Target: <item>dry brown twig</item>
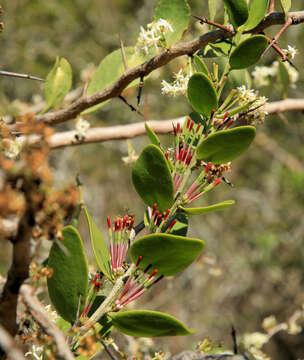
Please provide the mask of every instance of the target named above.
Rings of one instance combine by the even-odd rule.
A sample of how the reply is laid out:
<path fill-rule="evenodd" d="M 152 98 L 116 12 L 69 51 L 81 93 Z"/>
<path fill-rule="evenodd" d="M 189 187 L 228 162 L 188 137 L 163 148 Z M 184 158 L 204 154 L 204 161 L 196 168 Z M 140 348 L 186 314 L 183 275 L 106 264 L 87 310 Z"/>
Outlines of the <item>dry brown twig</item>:
<path fill-rule="evenodd" d="M 6 354 L 8 359 L 11 360 L 23 360 L 27 359 L 24 356 L 22 351 L 18 346 L 11 335 L 5 329 L 1 324 L 0 327 L 0 347 Z"/>

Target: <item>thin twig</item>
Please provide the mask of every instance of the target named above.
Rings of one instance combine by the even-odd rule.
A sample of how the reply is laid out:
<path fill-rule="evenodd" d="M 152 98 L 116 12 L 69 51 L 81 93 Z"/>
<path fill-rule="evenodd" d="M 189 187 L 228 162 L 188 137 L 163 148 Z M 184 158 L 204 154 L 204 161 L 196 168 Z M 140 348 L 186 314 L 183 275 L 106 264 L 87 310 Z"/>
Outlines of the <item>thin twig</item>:
<path fill-rule="evenodd" d="M 223 30 L 234 34 L 234 31 L 231 27 L 222 25 L 223 24 L 216 23 L 212 21 L 205 17 L 202 18 L 194 15 L 191 16 L 198 20 L 199 20 L 201 24 L 207 23 L 205 24 L 207 24 Z"/>
<path fill-rule="evenodd" d="M 144 82 L 144 76 L 140 76 L 140 80 L 138 88 L 137 101 L 137 108 L 140 104 L 141 98 Z"/>
<path fill-rule="evenodd" d="M 122 100 L 131 110 L 132 111 L 133 111 L 137 113 L 142 116 L 143 116 L 141 112 L 137 111 L 139 110 L 137 109 L 131 104 L 121 95 L 119 95 L 118 98 Z"/>
<path fill-rule="evenodd" d="M 13 72 L 3 71 L 5 70 L 0 70 L 0 75 L 10 77 L 20 78 L 32 80 L 40 81 L 44 82 L 45 80 L 41 78 L 34 76 L 26 74 L 22 74 Z"/>
<path fill-rule="evenodd" d="M 53 321 L 50 319 L 43 306 L 38 299 L 34 294 L 35 289 L 31 286 L 25 284 L 21 286 L 20 292 L 24 299 L 25 303 L 29 309 L 32 315 L 39 324 L 47 334 L 53 337 L 55 342 L 57 346 L 57 352 L 59 357 L 66 360 L 74 360 L 74 357 L 71 352 L 66 342 L 66 338 L 59 328 L 55 325 Z"/>
<path fill-rule="evenodd" d="M 1 355 L 1 350 L 5 352 L 6 354 L 8 359 L 13 360 L 24 360 L 26 359 L 23 354 L 21 350 L 15 342 L 13 338 L 5 329 L 1 324 L 0 326 L 0 357 Z"/>
<path fill-rule="evenodd" d="M 268 51 L 277 41 L 283 33 L 287 30 L 290 25 L 292 25 L 292 19 L 290 18 L 288 18 L 286 22 L 282 28 L 280 30 L 275 36 L 269 44 L 265 51 L 263 52 L 262 56 L 264 56 Z"/>
<path fill-rule="evenodd" d="M 115 356 L 111 353 L 107 345 L 103 339 L 101 337 L 99 340 L 103 346 L 106 352 L 109 356 L 111 359 L 112 360 L 117 360 Z"/>

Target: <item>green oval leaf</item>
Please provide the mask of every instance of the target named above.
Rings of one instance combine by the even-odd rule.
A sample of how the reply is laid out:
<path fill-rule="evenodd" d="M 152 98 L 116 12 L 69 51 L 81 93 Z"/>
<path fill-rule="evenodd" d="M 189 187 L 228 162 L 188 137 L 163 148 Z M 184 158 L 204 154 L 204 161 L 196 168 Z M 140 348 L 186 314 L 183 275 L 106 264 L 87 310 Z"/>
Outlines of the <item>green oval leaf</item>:
<path fill-rule="evenodd" d="M 47 76 L 44 88 L 44 93 L 46 100 L 46 105 L 42 112 L 45 112 L 52 108 L 61 103 L 66 95 L 69 91 L 71 87 L 72 83 L 72 70 L 70 65 L 66 59 L 57 57 L 55 64 Z"/>
<path fill-rule="evenodd" d="M 256 129 L 252 126 L 242 126 L 228 130 L 222 130 L 214 133 L 210 135 L 199 144 L 197 150 L 197 156 L 198 160 L 209 161 L 216 165 L 228 162 L 236 158 L 246 151 L 252 142 L 254 138 L 256 133 Z"/>
<path fill-rule="evenodd" d="M 97 263 L 99 267 L 108 279 L 112 280 L 111 271 L 111 263 L 110 256 L 107 245 L 104 239 L 97 226 L 90 215 L 88 211 L 87 207 L 83 207 L 88 225 L 89 229 L 91 242 L 93 250 L 94 255 Z"/>
<path fill-rule="evenodd" d="M 198 239 L 168 234 L 157 233 L 141 237 L 133 243 L 130 249 L 130 255 L 134 263 L 136 263 L 139 256 L 143 256 L 142 260 L 139 266 L 144 269 L 150 264 L 152 264 L 151 271 L 157 269 L 159 273 L 165 276 L 172 276 L 182 271 L 192 263 L 201 253 L 204 247 L 204 242 Z"/>
<path fill-rule="evenodd" d="M 223 0 L 224 3 L 228 11 L 229 16 L 231 22 L 234 27 L 236 27 L 240 26 L 245 23 L 248 17 L 248 8 L 246 0 Z"/>
<path fill-rule="evenodd" d="M 195 208 L 191 208 L 179 207 L 181 210 L 188 214 L 193 215 L 200 215 L 205 214 L 216 211 L 222 210 L 235 204 L 235 201 L 233 200 L 228 200 L 216 204 L 204 207 Z"/>
<path fill-rule="evenodd" d="M 148 136 L 152 144 L 153 144 L 159 147 L 160 145 L 160 141 L 158 137 L 154 131 L 148 126 L 147 122 L 145 122 L 145 129 Z"/>
<path fill-rule="evenodd" d="M 174 201 L 174 186 L 168 163 L 162 151 L 155 145 L 151 144 L 151 145 L 146 146 L 135 163 L 132 170 L 132 181 L 137 192 L 146 204 L 151 207 L 156 203 L 160 211 L 164 212 L 172 206 Z"/>
<path fill-rule="evenodd" d="M 252 0 L 250 7 L 249 14 L 248 18 L 244 25 L 244 30 L 248 31 L 254 28 L 263 20 L 265 16 L 268 11 L 269 5 L 269 0 Z"/>
<path fill-rule="evenodd" d="M 193 57 L 193 61 L 195 65 L 198 72 L 201 72 L 207 75 L 209 74 L 209 71 L 206 65 L 201 57 L 197 55 L 194 55 Z"/>
<path fill-rule="evenodd" d="M 290 84 L 290 79 L 288 71 L 285 64 L 281 61 L 279 61 L 279 78 L 281 82 L 282 93 L 282 97 L 286 99 L 288 87 Z"/>
<path fill-rule="evenodd" d="M 117 49 L 111 53 L 106 56 L 100 63 L 90 82 L 88 87 L 86 91 L 86 95 L 91 95 L 106 88 L 111 85 L 118 80 L 120 76 L 124 73 L 125 69 L 121 49 Z M 125 50 L 126 60 L 129 67 L 130 68 L 134 67 L 144 62 L 148 58 L 141 54 L 135 52 L 133 47 L 125 47 L 124 50 Z M 103 106 L 112 99 L 109 99 L 100 104 L 94 106 L 81 113 L 86 114 L 95 111 Z M 133 86 L 139 82 L 139 78 L 130 83 L 127 88 Z"/>
<path fill-rule="evenodd" d="M 195 331 L 189 329 L 174 317 L 164 313 L 153 311 L 135 310 L 133 311 L 126 311 L 118 313 L 110 313 L 109 315 L 112 319 L 113 325 L 120 331 L 128 335 L 139 337 L 148 337 L 189 335 Z"/>
<path fill-rule="evenodd" d="M 173 226 L 169 233 L 172 235 L 177 235 L 186 237 L 187 236 L 188 228 L 188 217 L 186 214 L 182 213 L 177 213 L 171 217 L 170 216 L 168 220 L 168 224 L 166 224 L 162 230 L 164 233 L 168 229 L 172 222 L 176 219 L 177 221 Z"/>
<path fill-rule="evenodd" d="M 218 104 L 217 95 L 214 87 L 211 81 L 205 74 L 201 73 L 194 73 L 189 80 L 188 84 L 187 93 L 189 101 L 194 110 L 201 114 L 206 115 L 204 116 L 209 117 L 213 109 L 217 109 Z"/>
<path fill-rule="evenodd" d="M 230 65 L 232 69 L 241 69 L 246 68 L 256 63 L 260 58 L 263 53 L 267 48 L 268 42 L 265 36 L 261 35 L 255 35 L 241 42 L 231 54 L 229 60 Z"/>
<path fill-rule="evenodd" d="M 189 24 L 190 16 L 190 8 L 186 0 L 160 0 L 155 9 L 154 16 L 154 20 L 163 19 L 168 21 L 173 28 L 173 32 L 169 32 L 165 34 L 166 41 L 168 46 L 172 45 L 180 40 L 184 32 L 187 28 Z"/>
<path fill-rule="evenodd" d="M 291 0 L 279 0 L 281 1 L 281 5 L 285 14 L 288 13 L 289 9 L 290 11 L 291 5 Z"/>
<path fill-rule="evenodd" d="M 54 306 L 63 319 L 72 323 L 75 321 L 77 313 L 79 298 L 81 296 L 80 314 L 82 312 L 87 293 L 88 281 L 88 267 L 83 245 L 81 238 L 77 230 L 71 226 L 67 226 L 62 230 L 63 240 L 59 243 L 65 248 L 63 249 L 55 243 L 52 245 L 49 256 L 48 266 L 53 269 L 53 273 L 52 277 L 47 279 L 48 290 L 50 298 Z"/>
<path fill-rule="evenodd" d="M 212 21 L 214 21 L 217 11 L 218 4 L 218 0 L 208 0 L 209 19 Z"/>

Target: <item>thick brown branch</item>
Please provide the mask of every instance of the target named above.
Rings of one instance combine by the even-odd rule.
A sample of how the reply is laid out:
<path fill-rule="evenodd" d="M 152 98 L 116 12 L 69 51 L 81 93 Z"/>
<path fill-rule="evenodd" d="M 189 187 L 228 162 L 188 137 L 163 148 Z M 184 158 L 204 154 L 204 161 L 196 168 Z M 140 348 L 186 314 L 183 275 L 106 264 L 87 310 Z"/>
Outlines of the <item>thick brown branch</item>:
<path fill-rule="evenodd" d="M 20 289 L 20 293 L 23 297 L 25 303 L 29 309 L 31 313 L 35 319 L 44 330 L 47 334 L 53 337 L 56 343 L 57 347 L 57 355 L 61 358 L 67 360 L 75 360 L 66 342 L 66 339 L 63 333 L 56 326 L 49 317 L 44 308 L 37 298 L 34 294 L 35 289 L 32 286 L 24 284 Z"/>
<path fill-rule="evenodd" d="M 87 108 L 101 103 L 109 99 L 119 96 L 122 92 L 132 81 L 141 76 L 146 76 L 154 70 L 167 64 L 174 59 L 183 55 L 192 54 L 208 44 L 224 38 L 232 37 L 234 33 L 223 30 L 217 30 L 215 31 L 209 32 L 189 42 L 180 43 L 154 57 L 150 60 L 134 68 L 126 70 L 122 76 L 117 81 L 117 82 L 107 88 L 89 96 L 83 96 L 72 104 L 64 109 L 58 111 L 36 116 L 35 119 L 50 124 L 57 124 L 74 118 Z M 284 13 L 270 13 L 265 19 L 257 28 L 252 30 L 252 32 L 260 32 L 273 25 L 284 24 L 286 20 Z M 298 24 L 304 22 L 304 11 L 289 13 L 288 17 L 292 19 L 292 24 Z"/>

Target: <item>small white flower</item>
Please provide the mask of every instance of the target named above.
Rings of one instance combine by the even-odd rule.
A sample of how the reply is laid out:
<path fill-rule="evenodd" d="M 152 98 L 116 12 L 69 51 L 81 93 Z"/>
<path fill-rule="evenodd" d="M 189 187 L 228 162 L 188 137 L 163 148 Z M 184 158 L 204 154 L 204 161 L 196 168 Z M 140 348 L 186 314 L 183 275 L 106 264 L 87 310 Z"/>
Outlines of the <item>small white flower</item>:
<path fill-rule="evenodd" d="M 293 58 L 294 60 L 295 55 L 299 52 L 298 51 L 295 47 L 288 45 L 288 48 L 287 49 L 283 49 L 283 53 L 284 52 L 286 56 L 290 56 L 292 60 Z"/>
<path fill-rule="evenodd" d="M 171 84 L 164 80 L 162 80 L 161 85 L 162 86 L 161 93 L 164 95 L 169 95 L 174 97 L 178 95 L 184 95 L 186 92 L 189 79 L 191 75 L 185 74 L 181 68 L 179 72 L 174 74 L 174 79 L 175 79 L 172 84 Z"/>
<path fill-rule="evenodd" d="M 9 158 L 13 159 L 17 157 L 20 153 L 22 148 L 22 139 L 19 137 L 17 137 L 13 140 L 6 140 L 8 141 L 8 145 L 4 150 L 4 155 Z"/>
<path fill-rule="evenodd" d="M 148 56 L 150 49 L 154 47 L 157 50 L 164 45 L 162 43 L 164 40 L 164 35 L 168 32 L 173 32 L 173 28 L 166 20 L 162 19 L 158 19 L 158 20 L 148 24 L 146 31 L 141 25 L 139 35 L 136 46 L 136 51 L 145 53 Z"/>
<path fill-rule="evenodd" d="M 82 118 L 81 117 L 77 120 L 76 124 L 75 129 L 76 127 L 76 133 L 77 137 L 81 138 L 81 139 L 85 138 L 87 131 L 90 127 L 90 123 Z"/>
<path fill-rule="evenodd" d="M 291 86 L 292 84 L 294 88 L 295 86 L 295 84 L 299 78 L 299 74 L 297 70 L 287 62 L 284 63 L 287 69 L 289 77 L 289 82 L 290 80 Z"/>
<path fill-rule="evenodd" d="M 252 74 L 255 85 L 258 87 L 268 86 L 269 84 L 269 78 L 275 76 L 277 71 L 276 70 L 275 68 L 268 66 L 269 67 L 263 66 L 256 66 Z"/>

